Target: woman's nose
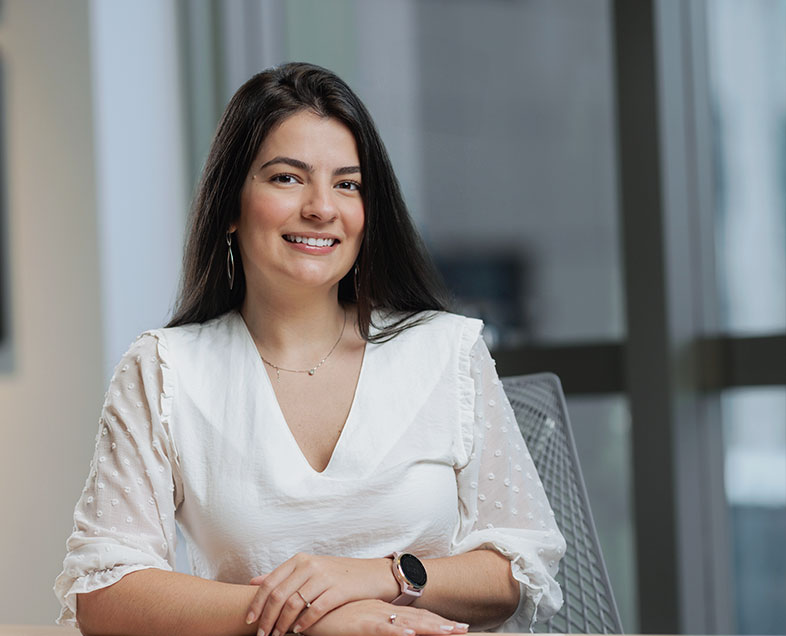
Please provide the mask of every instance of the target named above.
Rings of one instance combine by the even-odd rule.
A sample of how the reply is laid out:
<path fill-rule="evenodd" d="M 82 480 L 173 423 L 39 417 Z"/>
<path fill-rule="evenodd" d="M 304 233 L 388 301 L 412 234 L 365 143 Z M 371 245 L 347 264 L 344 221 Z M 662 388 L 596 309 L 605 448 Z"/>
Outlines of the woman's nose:
<path fill-rule="evenodd" d="M 312 184 L 308 191 L 309 195 L 306 200 L 302 210 L 302 215 L 307 218 L 324 222 L 330 221 L 336 218 L 337 214 L 337 210 L 333 197 L 333 189 L 329 186 L 316 184 Z"/>

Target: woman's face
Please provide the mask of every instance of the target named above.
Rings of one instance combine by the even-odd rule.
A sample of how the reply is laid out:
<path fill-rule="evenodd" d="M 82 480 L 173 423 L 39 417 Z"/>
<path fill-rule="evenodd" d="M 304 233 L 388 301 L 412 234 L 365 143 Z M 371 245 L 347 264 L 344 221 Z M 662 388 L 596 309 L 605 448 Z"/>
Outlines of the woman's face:
<path fill-rule="evenodd" d="M 280 290 L 307 289 L 333 289 L 353 266 L 361 245 L 364 226 L 364 207 L 360 192 L 361 180 L 359 159 L 354 137 L 345 125 L 334 119 L 319 116 L 309 111 L 302 111 L 287 118 L 269 133 L 253 162 L 241 193 L 240 219 L 230 230 L 236 230 L 248 289 L 263 293 Z"/>

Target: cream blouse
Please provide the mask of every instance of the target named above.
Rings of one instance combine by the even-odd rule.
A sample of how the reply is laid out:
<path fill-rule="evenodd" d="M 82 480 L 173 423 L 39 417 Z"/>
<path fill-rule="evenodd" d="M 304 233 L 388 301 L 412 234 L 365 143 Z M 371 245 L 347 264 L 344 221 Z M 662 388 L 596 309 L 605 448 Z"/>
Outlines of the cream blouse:
<path fill-rule="evenodd" d="M 520 582 L 521 600 L 517 613 L 502 626 L 505 631 L 522 631 L 553 614 L 562 604 L 562 593 L 553 577 L 566 547 L 481 335 L 482 322 L 442 312 L 385 343 L 367 343 L 353 404 L 328 466 L 319 474 L 308 464 L 285 422 L 269 378 L 241 315 L 234 310 L 206 323 L 146 332 L 134 343 L 116 368 L 105 399 L 89 475 L 76 507 L 62 572 L 54 587 L 63 608 L 58 623 L 74 623 L 77 595 L 110 585 L 128 573 L 147 568 L 174 569 L 177 521 L 186 539 L 193 575 L 243 585 L 256 575 L 270 571 L 297 552 L 367 558 L 408 550 L 423 558 L 448 556 L 480 548 L 495 549 L 510 559 L 513 576 Z"/>

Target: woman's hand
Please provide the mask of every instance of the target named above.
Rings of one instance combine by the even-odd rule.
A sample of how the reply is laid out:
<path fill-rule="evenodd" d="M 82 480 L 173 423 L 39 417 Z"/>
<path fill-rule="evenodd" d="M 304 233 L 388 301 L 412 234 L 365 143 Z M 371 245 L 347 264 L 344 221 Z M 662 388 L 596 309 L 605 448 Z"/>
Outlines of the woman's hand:
<path fill-rule="evenodd" d="M 259 589 L 249 608 L 247 619 L 248 625 L 258 620 L 259 635 L 279 636 L 291 630 L 297 632 L 305 631 L 331 611 L 349 602 L 370 599 L 391 600 L 397 595 L 399 588 L 392 571 L 390 558 L 362 559 L 312 555 L 299 553 L 285 562 L 268 574 L 253 578 L 250 584 L 259 585 Z"/>
<path fill-rule="evenodd" d="M 413 636 L 417 634 L 429 635 L 464 634 L 468 631 L 468 624 L 451 621 L 429 611 L 406 606 L 395 606 L 389 603 L 377 600 L 362 600 L 348 603 L 330 612 L 307 630 L 307 636 Z"/>

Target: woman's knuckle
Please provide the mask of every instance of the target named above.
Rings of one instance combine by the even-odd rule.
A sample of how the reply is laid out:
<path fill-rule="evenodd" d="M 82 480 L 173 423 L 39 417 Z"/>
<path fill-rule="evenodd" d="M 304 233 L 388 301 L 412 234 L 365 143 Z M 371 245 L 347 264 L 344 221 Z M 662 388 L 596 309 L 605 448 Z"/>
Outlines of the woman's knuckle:
<path fill-rule="evenodd" d="M 385 623 L 380 623 L 378 622 L 374 624 L 374 634 L 379 635 L 383 635 L 389 633 L 389 624 Z"/>
<path fill-rule="evenodd" d="M 274 603 L 279 604 L 283 604 L 286 600 L 283 590 L 276 588 L 271 591 L 269 596 Z"/>

